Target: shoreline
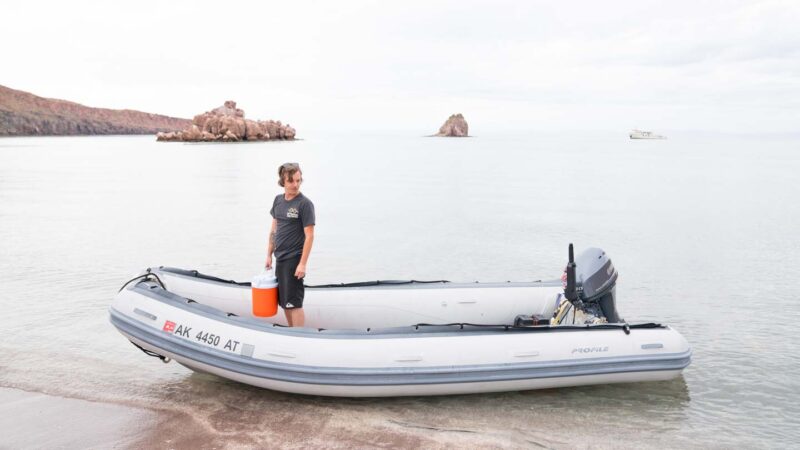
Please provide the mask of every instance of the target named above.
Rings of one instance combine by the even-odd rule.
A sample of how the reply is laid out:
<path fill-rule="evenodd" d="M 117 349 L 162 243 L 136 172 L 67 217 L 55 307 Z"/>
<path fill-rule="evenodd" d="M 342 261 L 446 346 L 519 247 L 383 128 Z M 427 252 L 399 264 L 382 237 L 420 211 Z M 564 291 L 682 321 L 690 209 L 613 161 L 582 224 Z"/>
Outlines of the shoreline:
<path fill-rule="evenodd" d="M 168 447 L 173 448 L 200 448 L 210 444 L 209 436 L 197 432 L 197 425 L 191 417 L 182 413 L 171 413 L 140 407 L 122 405 L 114 403 L 77 399 L 7 387 L 0 387 L 0 429 L 4 430 L 0 442 L 0 448 L 78 448 L 87 449 Z"/>
<path fill-rule="evenodd" d="M 212 405 L 190 400 L 185 404 L 168 394 L 163 397 L 163 407 L 132 406 L 111 402 L 85 400 L 0 386 L 0 448 L 65 448 L 69 449 L 150 448 L 188 449 L 207 448 L 333 448 L 342 449 L 365 448 L 417 448 L 446 449 L 456 447 L 510 448 L 535 447 L 560 449 L 580 447 L 649 449 L 662 448 L 666 441 L 634 439 L 630 431 L 621 433 L 616 439 L 608 440 L 603 428 L 591 427 L 578 434 L 554 435 L 551 431 L 567 425 L 562 418 L 553 417 L 545 410 L 525 410 L 525 414 L 512 416 L 508 422 L 485 421 L 479 410 L 453 408 L 472 396 L 443 397 L 432 402 L 422 402 L 412 397 L 376 402 L 372 399 L 332 399 L 301 395 L 295 396 L 237 385 L 223 401 Z M 485 399 L 494 404 L 504 403 L 509 398 L 524 396 L 553 396 L 545 390 L 499 395 Z M 214 392 L 229 390 L 227 384 L 215 387 Z M 440 415 L 440 408 L 455 414 L 445 417 Z M 415 405 L 419 406 L 417 413 L 406 410 Z"/>

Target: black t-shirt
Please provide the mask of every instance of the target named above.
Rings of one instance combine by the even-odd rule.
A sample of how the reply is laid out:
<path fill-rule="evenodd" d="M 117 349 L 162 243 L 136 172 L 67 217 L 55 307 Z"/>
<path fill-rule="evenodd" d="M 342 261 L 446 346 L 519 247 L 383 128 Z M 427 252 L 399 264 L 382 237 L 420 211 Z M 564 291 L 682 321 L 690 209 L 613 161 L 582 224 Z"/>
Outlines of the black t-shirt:
<path fill-rule="evenodd" d="M 275 197 L 270 213 L 273 218 L 277 220 L 277 228 L 275 236 L 275 244 L 274 251 L 277 262 L 301 255 L 305 239 L 304 227 L 315 224 L 315 212 L 313 202 L 300 193 L 290 201 L 285 200 L 284 193 Z"/>

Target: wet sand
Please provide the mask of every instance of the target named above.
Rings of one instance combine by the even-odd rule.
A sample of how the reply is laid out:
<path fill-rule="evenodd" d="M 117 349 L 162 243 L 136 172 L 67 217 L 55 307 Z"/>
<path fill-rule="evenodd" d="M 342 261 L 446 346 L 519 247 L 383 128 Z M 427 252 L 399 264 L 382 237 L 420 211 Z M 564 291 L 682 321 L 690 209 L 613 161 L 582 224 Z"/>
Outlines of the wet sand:
<path fill-rule="evenodd" d="M 65 448 L 161 448 L 180 449 L 331 448 L 338 449 L 371 448 L 571 448 L 580 447 L 603 448 L 662 448 L 680 446 L 674 441 L 655 438 L 648 442 L 624 432 L 608 436 L 607 427 L 586 417 L 574 419 L 589 426 L 577 434 L 574 429 L 575 423 L 567 423 L 555 418 L 547 408 L 520 408 L 519 401 L 529 397 L 564 397 L 564 392 L 543 391 L 479 396 L 379 399 L 346 399 L 294 395 L 253 388 L 212 378 L 211 383 L 204 383 L 200 393 L 162 386 L 159 405 L 138 406 L 82 400 L 0 387 L 0 448 Z M 189 377 L 199 382 L 209 376 L 196 374 Z"/>
<path fill-rule="evenodd" d="M 524 442 L 511 443 L 476 436 L 478 431 L 459 428 L 439 427 L 413 421 L 391 420 L 376 428 L 358 415 L 325 413 L 321 416 L 304 407 L 275 414 L 246 414 L 244 409 L 230 408 L 227 414 L 213 414 L 200 421 L 185 413 L 168 413 L 140 408 L 60 397 L 0 387 L 0 448 L 98 449 L 121 448 L 219 449 L 224 448 L 246 449 L 255 448 L 302 448 L 315 447 L 341 449 L 364 448 L 443 448 L 455 445 L 503 448 L 526 446 Z"/>
<path fill-rule="evenodd" d="M 286 407 L 285 400 L 292 401 L 289 395 L 277 404 L 282 407 L 256 411 L 246 405 L 229 405 L 223 410 L 207 410 L 195 417 L 177 407 L 175 411 L 161 410 L 83 400 L 0 387 L 0 448 L 100 449 L 117 448 L 277 448 L 305 448 L 309 446 L 331 448 L 407 448 L 423 446 L 436 448 L 455 443 L 470 445 L 470 430 L 444 429 L 400 421 L 389 421 L 386 428 L 379 430 L 343 411 L 312 408 L 301 397 L 295 407 Z M 421 432 L 439 435 L 429 437 L 413 436 Z"/>
<path fill-rule="evenodd" d="M 146 410 L 80 400 L 64 398 L 14 389 L 0 388 L 0 430 L 3 430 L 0 442 L 3 448 L 119 448 L 132 444 L 139 436 L 142 430 L 155 421 L 156 415 Z"/>
<path fill-rule="evenodd" d="M 37 448 L 60 449 L 159 448 L 205 448 L 205 437 L 197 434 L 191 418 L 181 413 L 172 414 L 136 407 L 68 398 L 8 388 L 0 388 L 0 448 L 18 449 Z"/>

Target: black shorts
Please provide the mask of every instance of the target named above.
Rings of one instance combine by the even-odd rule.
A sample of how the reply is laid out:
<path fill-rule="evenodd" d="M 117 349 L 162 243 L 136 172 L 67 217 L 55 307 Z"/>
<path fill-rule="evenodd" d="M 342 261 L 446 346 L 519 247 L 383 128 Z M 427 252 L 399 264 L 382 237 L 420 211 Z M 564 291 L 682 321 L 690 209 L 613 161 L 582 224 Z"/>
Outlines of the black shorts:
<path fill-rule="evenodd" d="M 300 260 L 300 256 L 276 262 L 275 274 L 278 280 L 278 301 L 281 308 L 288 309 L 302 308 L 304 297 L 304 280 L 295 277 L 295 272 Z"/>

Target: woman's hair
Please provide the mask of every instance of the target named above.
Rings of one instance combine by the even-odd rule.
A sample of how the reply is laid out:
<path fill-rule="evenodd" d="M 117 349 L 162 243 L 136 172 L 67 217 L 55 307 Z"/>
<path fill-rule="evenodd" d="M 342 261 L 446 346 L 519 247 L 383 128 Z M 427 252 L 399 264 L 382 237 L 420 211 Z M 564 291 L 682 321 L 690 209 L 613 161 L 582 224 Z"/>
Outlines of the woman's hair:
<path fill-rule="evenodd" d="M 298 163 L 285 163 L 280 166 L 278 170 L 278 174 L 279 178 L 278 183 L 281 187 L 285 187 L 285 180 L 293 177 L 295 173 L 299 172 L 302 177 L 302 172 Z"/>

